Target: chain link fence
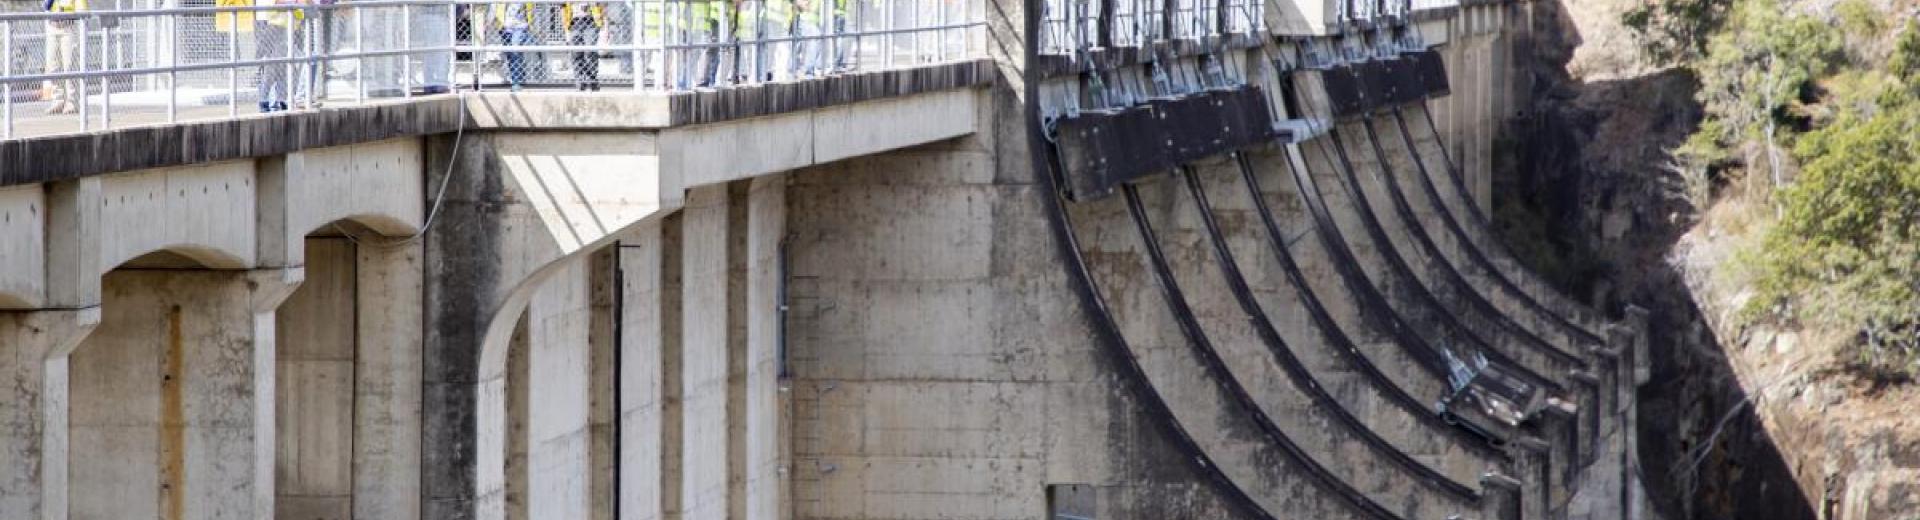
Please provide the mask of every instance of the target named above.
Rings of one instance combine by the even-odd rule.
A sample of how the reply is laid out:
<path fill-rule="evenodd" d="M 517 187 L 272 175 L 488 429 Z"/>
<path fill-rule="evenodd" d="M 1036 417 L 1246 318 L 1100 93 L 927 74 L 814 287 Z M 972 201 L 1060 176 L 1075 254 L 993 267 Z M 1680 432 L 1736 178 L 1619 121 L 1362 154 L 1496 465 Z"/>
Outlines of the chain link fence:
<path fill-rule="evenodd" d="M 660 91 L 726 87 L 974 58 L 984 54 L 984 3 L 966 0 L 641 0 L 596 2 L 464 0 L 2 0 L 0 8 L 0 139 L 360 103 L 463 89 L 602 88 Z"/>

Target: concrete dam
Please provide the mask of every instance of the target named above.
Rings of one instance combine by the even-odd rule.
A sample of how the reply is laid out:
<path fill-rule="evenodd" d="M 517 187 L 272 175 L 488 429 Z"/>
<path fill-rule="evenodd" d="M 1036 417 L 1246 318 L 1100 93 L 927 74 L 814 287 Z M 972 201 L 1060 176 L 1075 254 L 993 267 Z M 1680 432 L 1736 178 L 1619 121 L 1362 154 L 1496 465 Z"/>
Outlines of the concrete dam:
<path fill-rule="evenodd" d="M 1635 448 L 1635 388 L 1646 381 L 1646 314 L 1638 309 L 1594 309 L 1559 294 L 1520 266 L 1489 228 L 1494 130 L 1529 91 L 1507 61 L 1532 24 L 1529 1 L 1220 0 L 472 1 L 421 0 L 193 5 L 94 2 L 90 7 L 0 13 L 0 37 L 14 56 L 0 75 L 0 374 L 0 519 L 1255 519 L 1648 519 Z"/>

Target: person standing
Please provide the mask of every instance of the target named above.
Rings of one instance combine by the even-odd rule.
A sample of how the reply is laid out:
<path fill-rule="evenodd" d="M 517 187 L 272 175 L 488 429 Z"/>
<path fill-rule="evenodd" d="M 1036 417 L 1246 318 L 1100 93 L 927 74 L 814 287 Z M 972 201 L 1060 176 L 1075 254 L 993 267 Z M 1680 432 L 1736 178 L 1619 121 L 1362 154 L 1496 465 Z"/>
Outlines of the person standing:
<path fill-rule="evenodd" d="M 76 61 L 79 50 L 85 39 L 85 34 L 80 34 L 78 21 L 71 18 L 49 20 L 46 25 L 46 72 L 51 73 L 77 72 Z M 51 80 L 51 93 L 52 103 L 46 111 L 47 114 L 70 114 L 78 111 L 82 96 L 83 81 L 78 79 Z M 57 13 L 79 13 L 87 10 L 87 0 L 48 0 L 45 6 L 47 11 Z"/>
<path fill-rule="evenodd" d="M 562 18 L 565 22 L 568 35 L 568 44 L 575 46 L 588 46 L 600 44 L 599 34 L 606 24 L 605 7 L 599 2 L 569 2 L 562 5 Z M 576 89 L 582 91 L 599 91 L 599 66 L 600 58 L 598 49 L 575 50 L 572 57 L 572 62 Z"/>
<path fill-rule="evenodd" d="M 301 26 L 306 16 L 302 9 L 279 9 L 260 12 L 255 18 L 256 58 L 296 58 L 304 40 Z M 303 68 L 295 64 L 275 63 L 261 66 L 258 75 L 258 102 L 261 113 L 287 110 L 298 94 L 292 85 L 301 81 L 292 69 Z M 304 3 L 304 0 L 257 0 L 256 5 L 286 5 Z"/>
<path fill-rule="evenodd" d="M 533 10 L 531 4 L 519 2 L 496 3 L 492 7 L 493 18 L 500 29 L 501 43 L 506 46 L 521 46 L 530 45 L 532 40 L 530 30 L 533 17 Z M 526 80 L 530 67 L 523 52 L 502 52 L 508 82 L 512 91 L 521 91 Z"/>

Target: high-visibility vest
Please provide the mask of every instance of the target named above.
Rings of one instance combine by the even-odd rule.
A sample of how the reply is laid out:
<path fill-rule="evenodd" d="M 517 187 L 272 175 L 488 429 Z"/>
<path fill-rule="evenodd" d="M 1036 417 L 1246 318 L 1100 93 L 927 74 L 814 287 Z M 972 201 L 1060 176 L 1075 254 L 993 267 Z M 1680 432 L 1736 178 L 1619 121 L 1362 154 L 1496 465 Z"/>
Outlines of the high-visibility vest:
<path fill-rule="evenodd" d="M 562 18 L 569 29 L 576 29 L 572 25 L 574 19 L 581 15 L 575 13 L 583 13 L 590 17 L 594 27 L 605 27 L 606 23 L 605 9 L 603 4 L 599 2 L 570 2 L 562 4 Z"/>
<path fill-rule="evenodd" d="M 53 0 L 46 5 L 49 12 L 64 13 L 82 12 L 87 10 L 87 0 Z"/>
<path fill-rule="evenodd" d="M 509 26 L 508 19 L 511 15 L 507 11 L 507 3 L 497 3 L 492 5 L 491 11 L 494 19 L 500 28 Z M 533 5 L 529 3 L 520 4 L 521 22 L 527 25 L 531 25 L 533 21 Z"/>
<path fill-rule="evenodd" d="M 215 13 L 215 30 L 222 33 L 241 32 L 252 32 L 255 19 L 255 13 L 251 11 L 227 11 Z M 215 7 L 230 7 L 251 6 L 255 5 L 254 0 L 214 0 Z"/>
<path fill-rule="evenodd" d="M 258 16 L 260 20 L 275 26 L 286 27 L 289 25 L 289 12 L 291 12 L 291 20 L 295 21 L 304 20 L 305 16 L 304 9 L 293 9 L 291 10 L 273 10 L 260 12 Z M 268 5 L 282 5 L 283 3 L 276 0 L 257 0 L 257 5 L 267 6 Z"/>
<path fill-rule="evenodd" d="M 776 27 L 789 27 L 792 19 L 792 0 L 759 0 L 764 5 L 751 8 L 741 8 L 735 19 L 735 37 L 741 40 L 776 37 L 771 34 L 761 34 L 760 30 L 763 23 L 769 23 Z"/>
<path fill-rule="evenodd" d="M 665 2 L 654 0 L 638 2 L 632 6 L 640 11 L 630 15 L 641 24 L 636 33 L 641 35 L 642 42 L 655 43 L 660 43 L 664 28 L 670 25 L 677 28 L 680 24 L 677 19 L 669 17 Z"/>
<path fill-rule="evenodd" d="M 685 6 L 686 10 L 675 10 L 665 13 L 668 25 L 684 30 L 717 30 L 727 14 L 727 3 L 722 0 L 700 0 L 686 1 L 668 0 L 668 4 Z"/>

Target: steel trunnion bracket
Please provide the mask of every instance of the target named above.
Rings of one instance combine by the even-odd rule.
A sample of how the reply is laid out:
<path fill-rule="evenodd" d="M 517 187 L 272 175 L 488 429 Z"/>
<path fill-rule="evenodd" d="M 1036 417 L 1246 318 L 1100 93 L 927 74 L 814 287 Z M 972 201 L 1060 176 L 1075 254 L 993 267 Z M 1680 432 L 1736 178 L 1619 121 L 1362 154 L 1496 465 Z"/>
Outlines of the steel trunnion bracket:
<path fill-rule="evenodd" d="M 1111 195 L 1114 188 L 1126 182 L 1168 172 L 1177 165 L 1282 138 L 1292 130 L 1275 125 L 1264 93 L 1256 86 L 1243 85 L 1229 88 L 1213 89 L 1172 97 L 1150 99 L 1144 104 L 1121 108 L 1086 110 L 1057 120 L 1056 139 L 1065 176 L 1067 198 L 1077 201 L 1088 201 Z"/>

